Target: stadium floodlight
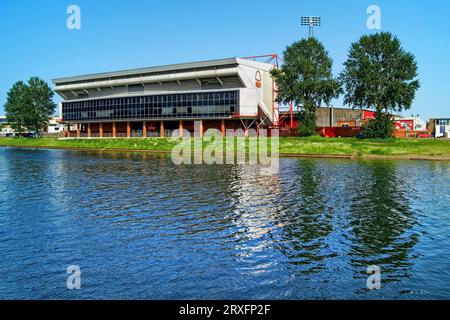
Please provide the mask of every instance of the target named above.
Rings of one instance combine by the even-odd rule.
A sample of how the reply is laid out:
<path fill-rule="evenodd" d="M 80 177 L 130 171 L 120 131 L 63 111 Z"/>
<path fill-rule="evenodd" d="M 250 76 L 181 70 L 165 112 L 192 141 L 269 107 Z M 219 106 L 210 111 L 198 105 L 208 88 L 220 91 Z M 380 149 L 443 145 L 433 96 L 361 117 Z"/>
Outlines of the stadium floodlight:
<path fill-rule="evenodd" d="M 318 27 L 321 26 L 321 17 L 309 16 L 303 16 L 305 17 L 301 17 L 301 25 L 309 27 L 309 37 L 313 37 L 314 35 L 314 27 Z"/>

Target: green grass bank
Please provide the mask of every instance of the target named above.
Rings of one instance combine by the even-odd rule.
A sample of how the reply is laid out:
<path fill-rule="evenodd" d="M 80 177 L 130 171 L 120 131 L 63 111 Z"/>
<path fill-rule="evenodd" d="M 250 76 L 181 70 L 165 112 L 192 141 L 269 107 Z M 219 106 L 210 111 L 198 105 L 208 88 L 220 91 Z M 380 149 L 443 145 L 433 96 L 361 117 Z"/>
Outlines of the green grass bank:
<path fill-rule="evenodd" d="M 346 157 L 359 158 L 357 157 L 413 159 L 450 160 L 450 140 L 406 139 L 372 140 L 362 140 L 354 138 L 323 138 L 318 136 L 305 138 L 293 137 L 279 138 L 279 151 L 282 156 Z M 139 139 L 101 139 L 59 140 L 55 138 L 0 138 L 0 146 L 9 147 L 55 148 L 67 149 L 106 150 L 117 151 L 122 150 L 164 152 L 170 152 L 175 145 L 179 144 L 179 139 L 161 139 L 157 138 Z M 207 147 L 210 142 L 203 142 L 203 148 Z M 248 144 L 244 150 L 248 151 Z"/>

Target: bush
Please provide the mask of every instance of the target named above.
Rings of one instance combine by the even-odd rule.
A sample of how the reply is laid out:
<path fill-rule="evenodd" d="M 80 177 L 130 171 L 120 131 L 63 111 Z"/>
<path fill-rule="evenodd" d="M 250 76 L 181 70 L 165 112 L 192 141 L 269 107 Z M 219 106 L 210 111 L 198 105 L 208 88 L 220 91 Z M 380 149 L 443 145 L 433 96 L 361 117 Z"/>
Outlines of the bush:
<path fill-rule="evenodd" d="M 362 131 L 365 138 L 387 139 L 392 137 L 394 129 L 394 123 L 392 120 L 390 115 L 383 114 L 381 113 L 377 113 L 374 119 L 372 119 L 362 125 Z"/>
<path fill-rule="evenodd" d="M 309 112 L 305 110 L 303 110 L 299 112 L 299 123 L 300 121 L 299 130 L 299 135 L 303 137 L 315 135 L 316 133 L 315 128 L 316 130 L 316 116 L 315 112 Z"/>

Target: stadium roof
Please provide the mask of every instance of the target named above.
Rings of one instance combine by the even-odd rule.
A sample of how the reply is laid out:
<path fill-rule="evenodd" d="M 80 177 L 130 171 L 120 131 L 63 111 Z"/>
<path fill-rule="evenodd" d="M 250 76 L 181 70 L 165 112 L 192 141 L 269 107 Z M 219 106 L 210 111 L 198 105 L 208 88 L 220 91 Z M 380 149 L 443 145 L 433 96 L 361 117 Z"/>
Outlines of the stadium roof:
<path fill-rule="evenodd" d="M 135 77 L 140 75 L 159 74 L 192 70 L 205 69 L 216 67 L 244 64 L 250 66 L 264 69 L 270 68 L 274 67 L 270 64 L 235 58 L 229 58 L 225 59 L 221 59 L 186 63 L 185 63 L 143 68 L 125 70 L 76 76 L 53 79 L 54 85 L 78 82 L 82 82 L 102 79 L 121 78 L 126 78 L 131 76 Z"/>

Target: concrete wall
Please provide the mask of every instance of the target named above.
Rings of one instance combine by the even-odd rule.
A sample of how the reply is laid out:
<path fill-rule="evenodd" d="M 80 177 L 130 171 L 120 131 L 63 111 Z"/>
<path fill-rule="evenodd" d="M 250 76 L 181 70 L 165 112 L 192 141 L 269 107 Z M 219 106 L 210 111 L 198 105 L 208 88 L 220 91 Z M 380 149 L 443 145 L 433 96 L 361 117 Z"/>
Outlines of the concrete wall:
<path fill-rule="evenodd" d="M 240 92 L 240 114 L 243 116 L 257 116 L 258 110 L 258 102 L 261 98 L 260 99 L 260 94 L 257 90 L 253 89 L 241 89 Z"/>
<path fill-rule="evenodd" d="M 256 62 L 255 66 L 240 65 L 240 69 L 244 73 L 248 83 L 246 88 L 253 88 L 257 92 L 259 96 L 260 102 L 266 109 L 267 114 L 272 120 L 272 107 L 273 93 L 272 78 L 270 74 L 271 67 L 270 69 L 266 63 L 260 67 Z M 261 76 L 261 87 L 257 89 L 256 82 L 257 82 L 256 77 L 257 71 Z"/>

